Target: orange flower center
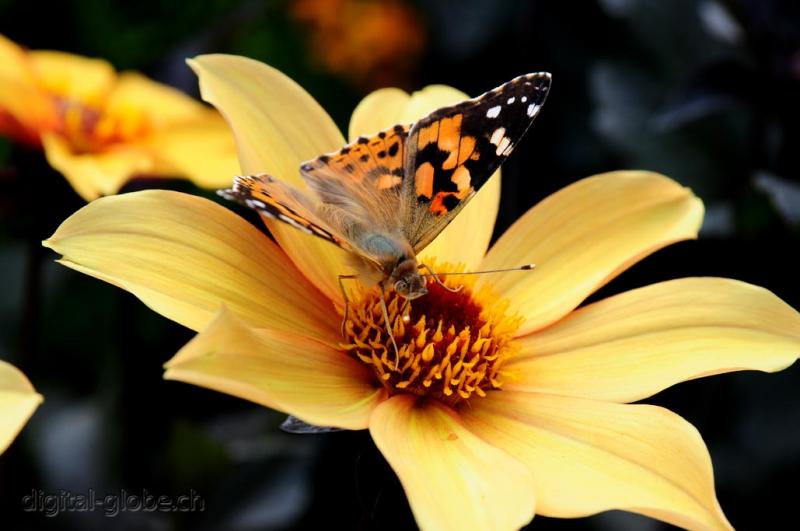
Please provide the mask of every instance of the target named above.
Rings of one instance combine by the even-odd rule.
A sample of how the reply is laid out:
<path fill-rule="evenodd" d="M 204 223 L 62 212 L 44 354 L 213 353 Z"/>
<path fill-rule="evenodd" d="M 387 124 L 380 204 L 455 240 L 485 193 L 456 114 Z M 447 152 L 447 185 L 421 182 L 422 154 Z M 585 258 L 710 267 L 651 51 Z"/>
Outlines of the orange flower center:
<path fill-rule="evenodd" d="M 60 120 L 59 132 L 65 136 L 76 153 L 96 152 L 114 144 L 128 141 L 145 136 L 151 129 L 149 121 L 145 115 L 132 109 L 110 114 L 103 109 L 70 98 L 54 97 L 54 103 Z"/>
<path fill-rule="evenodd" d="M 475 291 L 475 276 L 439 274 L 439 278 L 448 289 L 462 288 L 455 293 L 439 285 L 433 277 L 427 277 L 428 294 L 410 302 L 392 291 L 386 294 L 387 312 L 398 351 L 394 348 L 385 323 L 378 289 L 362 290 L 351 303 L 345 330 L 346 341 L 342 348 L 373 369 L 377 380 L 392 394 L 407 393 L 436 398 L 452 406 L 475 395 L 482 397 L 489 391 L 501 389 L 504 374 L 502 367 L 515 350 L 512 339 L 521 322 L 519 318 L 506 315 L 507 302 L 497 300 L 486 285 Z M 455 271 L 445 264 L 439 270 Z"/>

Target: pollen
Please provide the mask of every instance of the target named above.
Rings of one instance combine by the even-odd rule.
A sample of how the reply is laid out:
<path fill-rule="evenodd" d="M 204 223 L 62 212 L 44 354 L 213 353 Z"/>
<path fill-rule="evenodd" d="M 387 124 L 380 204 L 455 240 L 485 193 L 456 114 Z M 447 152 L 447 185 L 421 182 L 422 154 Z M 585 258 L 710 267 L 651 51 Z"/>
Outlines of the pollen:
<path fill-rule="evenodd" d="M 501 389 L 505 374 L 502 366 L 517 350 L 512 339 L 521 322 L 519 318 L 507 315 L 508 303 L 493 295 L 486 284 L 475 290 L 475 275 L 438 274 L 441 285 L 432 277 L 427 277 L 428 294 L 413 301 L 408 301 L 392 291 L 386 293 L 386 304 L 393 337 L 399 349 L 396 353 L 384 321 L 379 289 L 359 290 L 352 301 L 345 326 L 345 340 L 341 348 L 374 370 L 376 381 L 391 394 L 409 393 L 434 398 L 451 405 Z M 438 265 L 434 270 L 455 271 L 449 265 Z"/>

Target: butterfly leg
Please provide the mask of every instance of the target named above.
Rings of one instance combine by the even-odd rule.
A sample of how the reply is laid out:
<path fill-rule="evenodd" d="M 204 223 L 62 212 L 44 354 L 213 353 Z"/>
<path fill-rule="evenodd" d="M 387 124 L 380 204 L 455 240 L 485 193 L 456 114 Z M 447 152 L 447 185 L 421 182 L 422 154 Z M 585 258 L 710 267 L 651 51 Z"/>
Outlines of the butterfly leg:
<path fill-rule="evenodd" d="M 356 279 L 358 275 L 339 275 L 338 280 L 339 286 L 342 293 L 343 298 L 345 302 L 345 306 L 343 318 L 341 325 L 340 330 L 342 337 L 345 337 L 345 329 L 348 317 L 349 311 L 349 299 L 346 292 L 343 281 L 347 279 L 349 280 Z"/>
<path fill-rule="evenodd" d="M 395 369 L 396 371 L 399 367 L 399 360 L 400 356 L 398 347 L 396 342 L 394 338 L 392 328 L 389 322 L 388 312 L 385 300 L 385 287 L 383 283 L 380 284 L 381 292 L 381 307 L 387 331 L 392 344 L 394 348 L 396 358 Z"/>
<path fill-rule="evenodd" d="M 399 312 L 399 315 L 403 317 L 404 323 L 408 321 L 410 317 L 406 314 L 406 310 L 409 308 L 410 304 L 410 300 L 406 299 L 401 308 Z"/>
<path fill-rule="evenodd" d="M 430 274 L 434 279 L 438 285 L 450 292 L 455 293 L 459 292 L 463 289 L 463 285 L 461 285 L 456 288 L 450 288 L 443 283 L 438 276 L 428 265 L 424 264 L 420 264 L 419 269 L 423 268 L 429 271 Z"/>

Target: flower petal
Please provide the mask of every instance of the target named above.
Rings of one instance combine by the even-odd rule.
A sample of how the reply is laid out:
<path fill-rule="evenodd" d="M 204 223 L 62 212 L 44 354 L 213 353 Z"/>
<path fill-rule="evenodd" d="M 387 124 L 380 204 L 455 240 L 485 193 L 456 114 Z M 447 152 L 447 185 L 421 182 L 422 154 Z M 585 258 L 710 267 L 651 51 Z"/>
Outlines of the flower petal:
<path fill-rule="evenodd" d="M 10 40 L 0 34 L 0 123 L 0 133 L 9 134 L 20 128 L 24 134 L 30 131 L 37 131 L 54 126 L 57 119 L 54 109 L 46 95 L 39 89 L 27 52 Z M 2 116 L 9 114 L 11 118 Z"/>
<path fill-rule="evenodd" d="M 341 147 L 345 144 L 343 136 L 329 116 L 309 94 L 292 80 L 277 70 L 257 61 L 242 57 L 219 54 L 199 56 L 187 62 L 198 76 L 203 99 L 216 106 L 228 121 L 236 137 L 242 171 L 252 173 L 268 171 L 277 178 L 296 186 L 304 186 L 298 170 L 301 162 Z"/>
<path fill-rule="evenodd" d="M 612 509 L 619 509 L 639 513 L 689 529 L 731 529 L 720 508 L 715 496 L 712 468 L 708 452 L 698 432 L 692 425 L 668 410 L 650 405 L 625 405 L 543 394 L 503 391 L 492 393 L 463 411 L 464 423 L 469 430 L 527 465 L 536 484 L 537 512 L 547 516 L 569 518 L 585 516 Z"/>
<path fill-rule="evenodd" d="M 0 360 L 0 454 L 7 449 L 43 399 L 34 389 L 23 373 L 7 362 Z"/>
<path fill-rule="evenodd" d="M 349 126 L 349 141 L 355 141 L 360 135 L 371 135 L 398 124 L 405 124 L 405 110 L 411 97 L 407 92 L 397 88 L 382 88 L 371 93 L 367 96 L 357 105 L 352 114 Z"/>
<path fill-rule="evenodd" d="M 757 370 L 773 372 L 786 368 L 800 356 L 800 314 L 767 290 L 734 280 L 714 278 L 685 278 L 661 283 L 630 291 L 581 308 L 545 330 L 520 338 L 521 352 L 505 366 L 516 375 L 509 388 L 624 402 L 640 400 L 681 381 L 737 370 Z"/>
<path fill-rule="evenodd" d="M 82 104 L 98 108 L 104 104 L 116 79 L 116 74 L 111 64 L 104 60 L 85 57 L 59 51 L 37 50 L 28 53 L 39 85 L 49 93 L 56 95 L 67 100 L 73 100 Z"/>
<path fill-rule="evenodd" d="M 440 108 L 458 103 L 470 97 L 462 91 L 446 85 L 429 85 L 420 90 L 413 92 L 400 117 L 400 123 L 405 123 L 410 124 Z"/>
<path fill-rule="evenodd" d="M 153 190 L 106 197 L 92 202 L 68 218 L 44 244 L 63 255 L 62 264 L 118 286 L 132 293 L 157 312 L 196 331 L 204 329 L 222 304 L 252 326 L 289 331 L 335 343 L 338 339 L 337 319 L 332 319 L 333 307 L 294 268 L 277 246 L 250 224 L 230 211 L 206 199 L 171 191 Z"/>
<path fill-rule="evenodd" d="M 468 270 L 474 270 L 481 262 L 490 242 L 499 206 L 501 183 L 498 171 L 443 232 L 420 253 L 420 262 L 434 261 L 464 264 Z M 456 89 L 442 85 L 433 85 L 409 95 L 398 89 L 381 89 L 367 96 L 355 109 L 350 124 L 350 139 L 363 134 L 371 134 L 398 124 L 410 124 L 426 116 L 435 110 L 468 99 L 467 95 Z"/>
<path fill-rule="evenodd" d="M 385 390 L 370 383 L 372 374 L 367 367 L 328 345 L 292 333 L 252 329 L 224 308 L 208 327 L 191 341 L 166 364 L 165 379 L 179 380 L 233 395 L 291 414 L 311 424 L 349 429 L 366 429 L 370 415 L 377 404 L 385 399 Z"/>
<path fill-rule="evenodd" d="M 221 117 L 215 116 L 203 120 L 170 127 L 153 135 L 146 140 L 148 149 L 154 156 L 159 164 L 172 169 L 176 175 L 186 176 L 198 185 L 205 188 L 225 188 L 230 186 L 233 177 L 239 170 L 238 161 L 232 135 L 227 125 Z"/>
<path fill-rule="evenodd" d="M 157 131 L 172 125 L 205 119 L 216 114 L 213 110 L 180 91 L 174 88 L 154 81 L 136 72 L 123 72 L 119 76 L 108 98 L 105 110 L 107 114 L 124 118 L 127 114 L 136 114 L 141 113 L 147 116 L 150 126 Z"/>
<path fill-rule="evenodd" d="M 542 328 L 563 317 L 589 295 L 632 264 L 660 248 L 677 241 L 696 237 L 703 216 L 703 204 L 688 189 L 661 175 L 642 171 L 623 171 L 599 175 L 579 181 L 550 196 L 531 209 L 510 228 L 491 249 L 482 265 L 481 269 L 500 269 L 534 262 L 537 268 L 529 273 L 514 272 L 494 275 L 481 281 L 491 282 L 497 294 L 508 298 L 526 320 L 520 328 L 520 335 Z"/>
<path fill-rule="evenodd" d="M 34 80 L 27 57 L 26 51 L 14 42 L 0 34 L 0 78 L 7 80 L 19 80 L 31 86 L 34 85 Z"/>
<path fill-rule="evenodd" d="M 370 421 L 370 432 L 376 444 L 397 474 L 404 488 L 419 527 L 428 530 L 454 530 L 517 529 L 530 521 L 534 514 L 534 502 L 533 479 L 521 463 L 483 441 L 465 429 L 456 413 L 435 401 L 418 404 L 418 399 L 410 395 L 398 395 L 377 406 Z"/>
<path fill-rule="evenodd" d="M 49 164 L 63 175 L 81 197 L 90 201 L 104 195 L 114 194 L 135 174 L 153 174 L 155 166 L 153 156 L 142 147 L 134 144 L 126 145 L 106 151 L 91 153 L 76 153 L 65 138 L 54 133 L 42 134 L 42 142 Z"/>
<path fill-rule="evenodd" d="M 262 63 L 247 58 L 217 54 L 200 56 L 188 62 L 199 78 L 201 93 L 204 99 L 215 106 L 229 122 L 235 138 L 242 172 L 247 174 L 268 173 L 287 183 L 305 189 L 305 185 L 299 175 L 300 163 L 343 146 L 345 141 L 334 122 L 312 97 L 293 81 L 278 71 Z M 299 269 L 332 300 L 342 301 L 336 276 L 348 272 L 345 252 L 328 243 L 276 221 L 266 220 L 269 229 Z"/>

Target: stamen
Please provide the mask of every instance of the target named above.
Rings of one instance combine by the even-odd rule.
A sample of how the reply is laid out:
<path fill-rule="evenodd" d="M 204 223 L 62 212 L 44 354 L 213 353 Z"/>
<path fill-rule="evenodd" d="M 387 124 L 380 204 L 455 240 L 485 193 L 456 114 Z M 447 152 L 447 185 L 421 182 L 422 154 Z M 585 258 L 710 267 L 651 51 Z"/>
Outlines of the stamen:
<path fill-rule="evenodd" d="M 453 405 L 501 388 L 504 374 L 501 367 L 515 351 L 513 336 L 521 321 L 516 316 L 506 316 L 507 303 L 493 296 L 489 287 L 474 289 L 474 277 L 440 275 L 426 277 L 428 294 L 412 301 L 406 300 L 393 291 L 386 291 L 387 327 L 378 289 L 354 289 L 348 316 L 344 326 L 346 343 L 342 345 L 343 350 L 373 369 L 376 379 L 390 394 L 409 393 L 436 398 Z M 438 269 L 452 271 L 453 267 L 445 266 Z M 397 344 L 396 356 L 393 343 Z"/>

